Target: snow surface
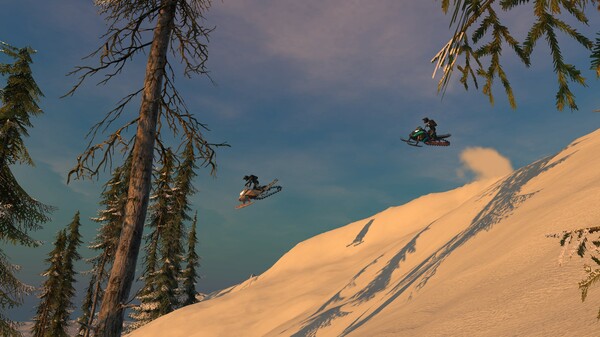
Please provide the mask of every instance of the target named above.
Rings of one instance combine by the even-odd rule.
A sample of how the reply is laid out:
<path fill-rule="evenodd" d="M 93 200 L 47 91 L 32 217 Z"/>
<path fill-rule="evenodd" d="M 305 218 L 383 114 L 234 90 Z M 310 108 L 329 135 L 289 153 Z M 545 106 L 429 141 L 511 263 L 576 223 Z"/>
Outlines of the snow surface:
<path fill-rule="evenodd" d="M 592 287 L 586 301 L 582 303 L 577 285 L 584 275 L 581 259 L 575 258 L 561 266 L 557 263 L 561 248 L 557 240 L 544 235 L 600 224 L 600 129 L 577 140 L 556 155 L 541 159 L 504 177 L 477 181 L 447 192 L 431 194 L 301 242 L 264 273 L 241 284 L 212 295 L 205 300 L 162 317 L 131 333 L 130 337 L 300 336 L 600 336 L 600 323 L 596 320 L 600 299 L 600 286 Z"/>

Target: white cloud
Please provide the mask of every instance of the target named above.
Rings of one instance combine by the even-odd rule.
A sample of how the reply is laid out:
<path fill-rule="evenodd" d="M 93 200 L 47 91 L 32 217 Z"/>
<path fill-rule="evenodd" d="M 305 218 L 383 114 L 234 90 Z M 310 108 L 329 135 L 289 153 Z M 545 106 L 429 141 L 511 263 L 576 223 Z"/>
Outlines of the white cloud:
<path fill-rule="evenodd" d="M 460 178 L 464 178 L 467 171 L 472 171 L 475 175 L 475 180 L 479 180 L 496 177 L 500 177 L 508 174 L 513 171 L 513 169 L 509 159 L 498 153 L 495 149 L 479 147 L 469 147 L 462 151 L 460 155 L 460 159 L 463 164 L 463 167 L 457 170 L 457 174 Z"/>

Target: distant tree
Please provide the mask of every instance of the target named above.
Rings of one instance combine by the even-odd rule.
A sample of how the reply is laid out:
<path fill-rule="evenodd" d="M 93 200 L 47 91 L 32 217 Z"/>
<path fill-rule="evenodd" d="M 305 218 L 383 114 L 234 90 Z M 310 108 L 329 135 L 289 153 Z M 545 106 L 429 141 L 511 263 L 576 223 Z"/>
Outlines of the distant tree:
<path fill-rule="evenodd" d="M 173 182 L 170 183 L 171 190 L 167 190 L 167 186 L 165 183 L 165 191 L 168 195 L 169 199 L 166 203 L 168 208 L 163 210 L 164 214 L 161 226 L 162 228 L 159 239 L 159 251 L 160 255 L 159 262 L 160 268 L 157 270 L 155 280 L 157 291 L 159 307 L 158 308 L 158 315 L 161 316 L 171 312 L 179 307 L 179 284 L 181 273 L 181 263 L 183 250 L 182 243 L 183 236 L 181 216 L 179 213 L 179 206 L 176 199 L 177 190 L 173 188 Z M 171 172 L 175 169 L 171 166 Z"/>
<path fill-rule="evenodd" d="M 100 203 L 104 208 L 98 212 L 98 217 L 91 219 L 101 225 L 95 238 L 91 244 L 90 248 L 99 252 L 96 256 L 87 261 L 93 266 L 90 272 L 91 276 L 91 280 L 86 291 L 86 299 L 82 305 L 82 316 L 77 319 L 80 325 L 78 335 L 86 337 L 90 336 L 91 329 L 94 327 L 94 319 L 103 291 L 103 286 L 107 280 L 108 276 L 108 271 L 113 261 L 120 236 L 127 199 L 127 195 L 131 164 L 131 157 L 129 156 L 125 161 L 122 166 L 118 167 L 113 171 L 111 179 L 104 186 Z"/>
<path fill-rule="evenodd" d="M 93 315 L 92 310 L 94 298 L 96 282 L 96 275 L 92 273 L 90 280 L 86 289 L 86 293 L 83 301 L 81 307 L 82 314 L 78 317 L 77 322 L 80 325 L 76 336 L 89 336 L 91 326 L 89 322 L 93 322 Z"/>
<path fill-rule="evenodd" d="M 73 279 L 68 282 L 69 285 L 76 282 L 75 277 L 76 273 L 74 269 L 74 262 L 80 260 L 82 256 L 78 253 L 78 249 L 82 242 L 82 236 L 79 231 L 81 226 L 80 219 L 80 213 L 81 212 L 77 211 L 73 218 L 72 222 L 68 226 L 68 240 L 66 249 L 65 254 L 65 269 L 63 275 L 64 280 Z M 72 288 L 67 291 L 71 298 L 75 293 L 75 288 L 69 287 Z"/>
<path fill-rule="evenodd" d="M 0 76 L 6 77 L 6 84 L 0 91 L 0 245 L 0 303 L 0 336 L 19 336 L 17 325 L 4 315 L 5 310 L 20 305 L 23 296 L 29 294 L 34 288 L 19 281 L 14 275 L 20 266 L 11 264 L 8 257 L 3 250 L 3 246 L 7 244 L 13 245 L 17 244 L 32 247 L 40 246 L 31 236 L 27 232 L 40 229 L 42 224 L 48 221 L 52 207 L 43 204 L 33 198 L 21 187 L 12 173 L 10 165 L 19 163 L 33 165 L 32 160 L 23 141 L 23 137 L 28 136 L 28 128 L 32 127 L 30 117 L 40 115 L 42 111 L 37 104 L 42 94 L 33 77 L 30 65 L 32 61 L 31 56 L 35 51 L 30 48 L 16 48 L 0 41 L 0 52 L 14 59 L 14 63 L 0 63 Z"/>
<path fill-rule="evenodd" d="M 183 295 L 182 306 L 186 306 L 197 302 L 196 295 L 196 284 L 198 277 L 197 270 L 199 267 L 199 263 L 200 259 L 196 252 L 197 236 L 196 238 L 197 211 L 193 219 L 190 231 L 189 232 L 187 242 L 188 243 L 186 259 L 187 265 L 183 272 Z"/>
<path fill-rule="evenodd" d="M 197 175 L 195 171 L 197 167 L 195 163 L 195 156 L 193 144 L 187 143 L 179 157 L 183 159 L 176 169 L 176 176 L 174 182 L 174 210 L 176 217 L 176 221 L 178 221 L 180 226 L 183 227 L 183 222 L 191 220 L 191 216 L 187 213 L 191 210 L 189 198 L 196 192 L 196 190 L 193 185 L 193 180 Z"/>
<path fill-rule="evenodd" d="M 75 281 L 74 261 L 78 260 L 81 258 L 77 251 L 78 248 L 81 243 L 81 236 L 79 232 L 80 224 L 80 216 L 78 211 L 67 228 L 59 231 L 55 244 L 55 248 L 49 253 L 49 258 L 46 260 L 50 265 L 43 275 L 47 278 L 43 285 L 40 297 L 41 301 L 37 309 L 36 315 L 33 320 L 35 323 L 32 329 L 32 334 L 36 337 L 68 337 L 67 330 L 71 310 L 73 307 L 72 299 L 75 294 L 75 289 L 73 285 Z"/>
<path fill-rule="evenodd" d="M 193 180 L 196 175 L 195 168 L 196 170 L 194 148 L 192 144 L 188 143 L 184 148 L 179 157 L 183 158 L 175 170 L 176 174 L 173 185 L 173 211 L 174 215 L 173 222 L 169 228 L 170 240 L 164 242 L 170 247 L 166 250 L 170 256 L 168 260 L 177 271 L 176 276 L 180 283 L 184 282 L 181 268 L 184 251 L 183 242 L 184 244 L 187 235 L 184 223 L 192 219 L 188 213 L 191 209 L 190 204 L 190 198 L 196 191 L 192 184 Z M 181 299 L 183 295 L 183 285 L 176 290 L 176 296 Z M 177 303 L 177 307 L 181 305 L 181 303 Z"/>
<path fill-rule="evenodd" d="M 135 271 L 135 267 L 141 243 L 149 198 L 155 143 L 161 141 L 161 129 L 158 125 L 169 126 L 175 135 L 193 143 L 198 155 L 213 172 L 216 168 L 214 146 L 206 141 L 200 131 L 206 128 L 187 109 L 182 98 L 174 86 L 174 72 L 168 57 L 168 50 L 183 64 L 185 74 L 206 74 L 207 47 L 205 43 L 210 31 L 199 24 L 210 4 L 210 0 L 95 0 L 109 24 L 104 43 L 91 56 L 99 56 L 100 65 L 95 67 L 86 66 L 78 67 L 74 72 L 80 74 L 80 80 L 68 94 L 72 94 L 86 78 L 99 72 L 107 72 L 102 84 L 107 82 L 123 70 L 127 62 L 140 52 L 147 56 L 146 74 L 142 88 L 125 97 L 114 110 L 108 113 L 104 120 L 96 125 L 91 132 L 92 138 L 98 131 L 106 128 L 119 118 L 129 102 L 140 93 L 142 97 L 139 115 L 117 129 L 104 141 L 96 145 L 91 144 L 78 159 L 78 163 L 71 173 L 78 177 L 88 175 L 95 176 L 100 168 L 111 162 L 111 157 L 115 147 L 128 147 L 133 144 L 133 156 L 127 203 L 120 243 L 116 253 L 99 315 L 99 336 L 117 336 L 121 334 L 123 318 L 123 304 L 127 303 Z M 122 134 L 133 124 L 137 124 L 136 136 L 129 140 Z M 95 155 L 97 151 L 103 152 L 103 155 Z M 101 158 L 95 163 L 92 158 Z"/>
<path fill-rule="evenodd" d="M 54 249 L 49 253 L 49 257 L 45 261 L 49 263 L 48 269 L 42 274 L 46 279 L 43 284 L 40 296 L 41 301 L 37 308 L 35 317 L 33 318 L 34 324 L 32 331 L 33 337 L 66 336 L 65 331 L 57 331 L 58 325 L 52 323 L 58 308 L 64 304 L 59 303 L 62 299 L 61 293 L 63 284 L 62 275 L 64 268 L 64 256 L 67 243 L 67 236 L 64 229 L 58 232 L 54 245 Z"/>
<path fill-rule="evenodd" d="M 80 214 L 78 210 L 67 229 L 68 230 L 66 247 L 62 255 L 63 261 L 60 276 L 61 282 L 59 286 L 59 291 L 57 301 L 57 305 L 55 308 L 53 317 L 50 326 L 51 336 L 67 336 L 66 332 L 67 330 L 71 312 L 74 307 L 72 300 L 76 293 L 74 285 L 76 281 L 76 272 L 74 266 L 74 262 L 81 259 L 81 255 L 76 251 L 82 242 L 79 230 L 81 226 L 80 221 Z"/>
<path fill-rule="evenodd" d="M 436 70 L 442 68 L 443 74 L 438 85 L 438 91 L 445 91 L 455 66 L 461 74 L 460 81 L 467 90 L 470 79 L 478 89 L 477 77 L 485 81 L 482 91 L 493 105 L 492 85 L 494 80 L 499 77 L 512 108 L 516 107 L 513 90 L 500 61 L 504 46 L 509 46 L 526 66 L 530 66 L 530 57 L 538 41 L 543 37 L 547 41 L 558 83 L 558 90 L 556 94 L 556 108 L 562 111 L 566 104 L 571 110 L 577 110 L 575 98 L 569 87 L 570 81 L 585 86 L 585 79 L 578 68 L 564 61 L 559 41 L 559 34 L 563 34 L 574 40 L 590 53 L 591 68 L 600 77 L 600 38 L 596 38 L 595 43 L 566 22 L 563 16 L 573 17 L 575 21 L 587 26 L 590 22 L 585 14 L 587 10 L 597 11 L 593 6 L 598 0 L 551 1 L 539 0 L 454 0 L 441 0 L 443 13 L 452 12 L 451 25 L 455 26 L 453 36 L 434 58 L 437 63 Z M 507 12 L 517 9 L 531 9 L 532 25 L 523 43 L 519 43 L 500 19 L 499 11 Z M 456 62 L 462 58 L 462 65 Z"/>

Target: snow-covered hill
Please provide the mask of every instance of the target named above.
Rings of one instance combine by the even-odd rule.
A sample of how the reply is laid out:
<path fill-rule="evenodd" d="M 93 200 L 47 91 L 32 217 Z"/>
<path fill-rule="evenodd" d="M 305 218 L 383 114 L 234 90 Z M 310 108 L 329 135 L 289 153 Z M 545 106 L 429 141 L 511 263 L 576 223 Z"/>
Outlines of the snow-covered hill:
<path fill-rule="evenodd" d="M 600 324 L 596 319 L 600 298 L 600 287 L 591 290 L 586 302 L 581 302 L 577 282 L 584 276 L 580 260 L 559 266 L 557 261 L 561 248 L 556 240 L 544 235 L 600 223 L 600 129 L 575 141 L 558 154 L 542 159 L 500 178 L 474 182 L 451 191 L 427 195 L 401 206 L 393 207 L 370 217 L 299 243 L 266 272 L 198 304 L 186 307 L 161 318 L 132 333 L 131 337 L 299 336 L 600 336 Z"/>

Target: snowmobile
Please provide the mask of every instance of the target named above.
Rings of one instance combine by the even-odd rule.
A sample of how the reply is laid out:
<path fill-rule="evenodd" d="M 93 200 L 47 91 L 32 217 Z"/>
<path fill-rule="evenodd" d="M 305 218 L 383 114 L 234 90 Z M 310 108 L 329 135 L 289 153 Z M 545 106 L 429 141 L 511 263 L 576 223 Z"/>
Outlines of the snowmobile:
<path fill-rule="evenodd" d="M 401 138 L 401 140 L 405 142 L 409 145 L 418 147 L 422 147 L 418 142 L 422 142 L 427 145 L 434 146 L 449 146 L 450 142 L 445 139 L 451 136 L 450 134 L 436 135 L 433 137 L 424 129 L 419 126 L 409 134 L 409 138 L 408 140 Z"/>
<path fill-rule="evenodd" d="M 272 182 L 266 185 L 253 188 L 246 187 L 241 191 L 238 199 L 241 203 L 234 208 L 238 209 L 243 208 L 249 206 L 254 203 L 252 200 L 261 200 L 281 191 L 283 187 L 274 185 L 279 181 L 275 178 Z"/>

